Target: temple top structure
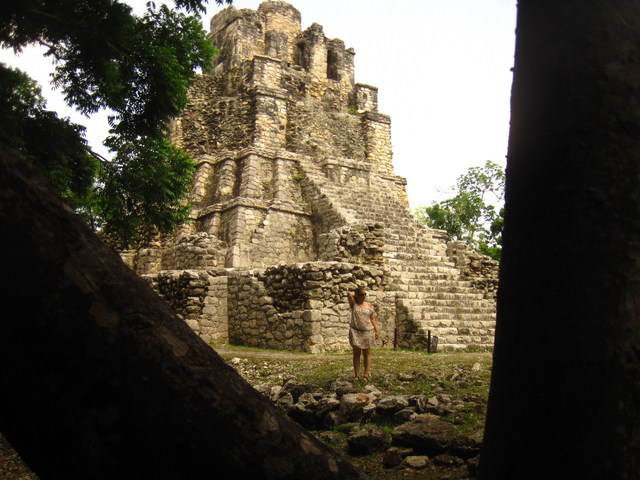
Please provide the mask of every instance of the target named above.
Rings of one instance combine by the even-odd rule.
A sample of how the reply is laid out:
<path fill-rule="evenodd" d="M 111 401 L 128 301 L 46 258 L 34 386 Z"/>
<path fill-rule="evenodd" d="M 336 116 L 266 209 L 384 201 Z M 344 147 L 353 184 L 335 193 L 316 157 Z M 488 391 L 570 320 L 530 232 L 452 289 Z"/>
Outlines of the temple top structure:
<path fill-rule="evenodd" d="M 263 1 L 257 10 L 245 9 L 237 9 L 231 5 L 213 17 L 210 24 L 210 33 L 208 37 L 219 50 L 218 54 L 214 55 L 212 73 L 228 72 L 240 64 L 257 56 L 265 56 L 283 61 L 286 67 L 308 74 L 312 88 L 308 88 L 306 93 L 311 96 L 320 99 L 328 95 L 340 102 L 334 106 L 351 107 L 361 112 L 366 111 L 377 112 L 377 88 L 362 84 L 355 84 L 354 75 L 354 61 L 355 51 L 351 48 L 346 48 L 343 40 L 326 38 L 322 25 L 314 23 L 303 32 L 301 28 L 301 14 L 295 7 L 285 1 Z"/>

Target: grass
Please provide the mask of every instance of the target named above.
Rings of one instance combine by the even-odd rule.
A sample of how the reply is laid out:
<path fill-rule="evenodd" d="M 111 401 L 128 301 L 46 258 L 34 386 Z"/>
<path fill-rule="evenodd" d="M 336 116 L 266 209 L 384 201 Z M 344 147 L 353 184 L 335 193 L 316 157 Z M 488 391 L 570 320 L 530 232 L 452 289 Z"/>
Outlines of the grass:
<path fill-rule="evenodd" d="M 377 349 L 372 352 L 372 383 L 386 395 L 421 395 L 429 397 L 444 397 L 458 405 L 459 416 L 449 418 L 455 424 L 479 423 L 473 418 L 478 416 L 475 410 L 477 404 L 486 405 L 491 371 L 492 357 L 490 353 L 442 353 L 430 354 L 414 351 Z M 334 379 L 352 380 L 353 372 L 351 351 L 320 354 L 270 350 L 248 347 L 221 345 L 214 347 L 226 361 L 236 358 L 235 368 L 252 384 L 272 386 L 281 385 L 289 379 L 311 384 L 319 391 L 327 390 Z M 465 410 L 465 404 L 471 404 L 473 408 Z M 363 382 L 357 382 L 356 387 L 364 387 Z"/>
<path fill-rule="evenodd" d="M 372 351 L 372 375 L 371 382 L 386 395 L 402 395 L 449 396 L 453 402 L 485 403 L 488 392 L 492 360 L 491 354 L 486 352 L 470 353 L 447 352 L 432 354 L 419 351 L 376 349 Z M 235 358 L 240 362 L 235 366 L 250 383 L 275 386 L 280 385 L 289 378 L 313 385 L 319 391 L 326 390 L 332 381 L 339 378 L 351 381 L 353 377 L 352 356 L 351 351 L 319 354 L 258 349 L 260 348 L 219 345 L 214 347 L 226 361 Z"/>

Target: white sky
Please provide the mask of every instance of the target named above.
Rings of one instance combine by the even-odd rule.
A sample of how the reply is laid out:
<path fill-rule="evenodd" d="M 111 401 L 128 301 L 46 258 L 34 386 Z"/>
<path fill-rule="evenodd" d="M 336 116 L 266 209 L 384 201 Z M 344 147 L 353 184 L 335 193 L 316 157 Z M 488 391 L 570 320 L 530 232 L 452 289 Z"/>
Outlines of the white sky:
<path fill-rule="evenodd" d="M 395 173 L 406 178 L 411 209 L 448 197 L 457 178 L 471 167 L 484 165 L 487 159 L 505 166 L 509 125 L 511 81 L 515 38 L 516 0 L 288 0 L 301 12 L 303 30 L 314 22 L 323 25 L 327 38 L 339 38 L 355 50 L 355 81 L 378 87 L 379 112 L 391 115 Z M 47 88 L 50 61 L 33 50 L 15 59 L 9 51 L 1 50 L 0 60 L 24 70 L 41 83 L 50 108 L 89 128 L 88 138 L 96 152 L 107 153 L 99 147 L 107 131 L 105 119 L 87 119 L 65 108 L 60 95 Z M 204 20 L 205 30 L 209 30 L 209 19 L 222 8 L 211 0 Z M 261 0 L 234 0 L 234 7 L 257 9 Z M 133 0 L 126 3 L 144 8 L 145 0 Z"/>

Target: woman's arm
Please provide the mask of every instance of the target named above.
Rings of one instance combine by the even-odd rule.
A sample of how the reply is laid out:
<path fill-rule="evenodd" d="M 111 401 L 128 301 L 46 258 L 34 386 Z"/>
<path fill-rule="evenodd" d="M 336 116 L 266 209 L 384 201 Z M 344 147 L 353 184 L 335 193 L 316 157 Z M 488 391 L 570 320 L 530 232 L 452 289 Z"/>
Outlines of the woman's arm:
<path fill-rule="evenodd" d="M 347 292 L 347 297 L 351 308 L 353 308 L 355 303 L 354 297 L 354 293 L 350 291 Z"/>
<path fill-rule="evenodd" d="M 379 338 L 379 333 L 377 323 L 375 317 L 375 313 L 372 306 L 372 312 L 370 316 L 370 320 L 374 328 L 375 332 L 375 337 L 376 339 Z"/>

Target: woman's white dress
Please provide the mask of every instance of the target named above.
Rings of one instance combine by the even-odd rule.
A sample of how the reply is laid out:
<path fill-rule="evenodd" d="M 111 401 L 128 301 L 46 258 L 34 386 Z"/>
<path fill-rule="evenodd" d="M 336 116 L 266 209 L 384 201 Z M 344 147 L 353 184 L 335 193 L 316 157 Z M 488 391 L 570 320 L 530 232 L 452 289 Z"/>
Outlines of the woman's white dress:
<path fill-rule="evenodd" d="M 375 347 L 375 331 L 372 323 L 370 319 L 371 315 L 374 311 L 373 307 L 364 307 L 355 303 L 352 309 L 352 315 L 349 332 L 349 342 L 352 347 L 355 346 L 365 349 Z"/>

